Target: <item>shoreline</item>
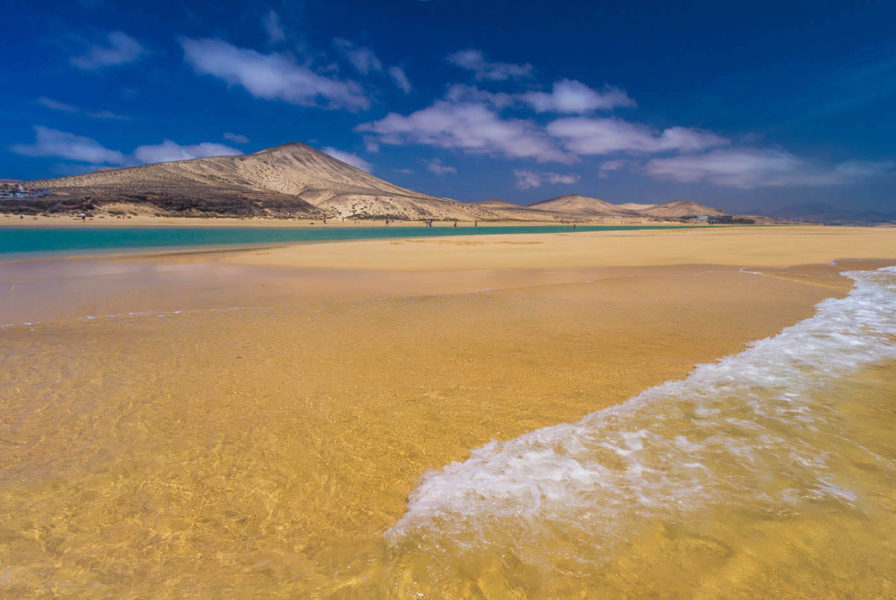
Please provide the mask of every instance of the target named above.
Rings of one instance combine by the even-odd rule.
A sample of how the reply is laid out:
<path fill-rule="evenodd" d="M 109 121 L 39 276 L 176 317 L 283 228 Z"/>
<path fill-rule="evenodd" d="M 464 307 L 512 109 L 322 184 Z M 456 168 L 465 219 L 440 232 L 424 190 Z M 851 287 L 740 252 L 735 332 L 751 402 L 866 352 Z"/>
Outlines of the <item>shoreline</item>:
<path fill-rule="evenodd" d="M 168 217 L 139 215 L 123 219 L 112 216 L 96 217 L 85 220 L 70 216 L 55 215 L 34 217 L 30 216 L 20 217 L 14 214 L 0 213 L 0 229 L 24 227 L 69 228 L 169 227 L 221 227 L 300 228 L 321 227 L 346 228 L 384 227 L 385 219 L 355 220 L 330 220 L 324 225 L 320 219 L 303 218 L 299 219 L 273 218 L 195 217 Z M 672 220 L 603 218 L 590 221 L 571 220 L 567 221 L 512 221 L 506 220 L 490 221 L 457 221 L 458 225 L 471 227 L 477 222 L 482 226 L 511 227 L 558 226 L 575 224 L 579 226 L 673 226 L 678 225 L 711 226 L 703 223 Z M 414 221 L 391 220 L 390 227 L 422 227 L 423 219 Z M 433 227 L 446 228 L 453 227 L 455 220 L 433 220 Z M 711 225 L 718 228 L 725 225 Z"/>

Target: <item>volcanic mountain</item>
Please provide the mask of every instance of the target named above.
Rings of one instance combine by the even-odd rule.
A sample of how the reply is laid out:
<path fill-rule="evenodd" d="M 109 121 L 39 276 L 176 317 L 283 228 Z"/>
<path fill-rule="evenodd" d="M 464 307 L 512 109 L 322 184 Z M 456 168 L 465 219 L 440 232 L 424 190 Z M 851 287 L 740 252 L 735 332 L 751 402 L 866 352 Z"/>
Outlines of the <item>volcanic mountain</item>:
<path fill-rule="evenodd" d="M 291 143 L 247 155 L 202 158 L 119 169 L 107 169 L 83 175 L 32 182 L 31 186 L 52 189 L 54 193 L 43 199 L 48 205 L 45 210 L 90 210 L 107 208 L 111 205 L 137 205 L 159 214 L 190 216 L 260 216 L 283 217 L 342 216 L 417 219 L 427 218 L 468 219 L 472 216 L 464 204 L 448 199 L 435 197 L 399 187 L 300 143 Z"/>

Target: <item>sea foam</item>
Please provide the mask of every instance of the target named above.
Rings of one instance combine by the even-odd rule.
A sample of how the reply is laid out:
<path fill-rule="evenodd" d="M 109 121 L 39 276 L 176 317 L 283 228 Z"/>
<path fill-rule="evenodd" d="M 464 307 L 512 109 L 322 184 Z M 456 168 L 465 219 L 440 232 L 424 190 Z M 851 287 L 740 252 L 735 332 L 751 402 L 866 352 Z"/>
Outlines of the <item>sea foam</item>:
<path fill-rule="evenodd" d="M 670 522 L 699 509 L 718 507 L 766 512 L 776 518 L 813 502 L 835 502 L 862 511 L 862 491 L 839 479 L 839 454 L 829 448 L 834 437 L 886 473 L 896 474 L 895 464 L 845 436 L 841 415 L 832 403 L 818 400 L 819 389 L 878 361 L 896 359 L 896 268 L 844 273 L 856 283 L 846 298 L 821 301 L 814 316 L 715 363 L 700 365 L 685 380 L 668 382 L 650 389 L 620 405 L 593 413 L 578 422 L 543 428 L 506 442 L 494 441 L 473 451 L 468 459 L 425 473 L 417 488 L 410 494 L 406 514 L 386 532 L 386 540 L 397 552 L 402 545 L 433 546 L 455 553 L 489 544 L 496 539 L 520 561 L 549 564 L 558 547 L 566 548 L 573 560 L 587 561 L 631 535 L 632 530 L 651 518 Z"/>

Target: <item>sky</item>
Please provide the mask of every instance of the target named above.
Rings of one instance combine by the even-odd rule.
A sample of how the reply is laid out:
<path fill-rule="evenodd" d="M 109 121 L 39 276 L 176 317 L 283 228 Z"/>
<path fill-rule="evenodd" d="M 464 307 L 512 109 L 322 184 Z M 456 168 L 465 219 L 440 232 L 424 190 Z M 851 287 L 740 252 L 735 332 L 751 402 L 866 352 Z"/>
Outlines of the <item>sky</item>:
<path fill-rule="evenodd" d="M 0 10 L 5 24 L 0 41 L 0 178 L 37 179 L 168 160 L 253 152 L 293 141 L 303 142 L 398 185 L 466 202 L 497 198 L 524 204 L 574 192 L 618 203 L 692 200 L 735 212 L 772 212 L 786 206 L 823 202 L 842 209 L 896 211 L 896 1 L 787 2 L 557 2 L 478 0 L 227 2 L 72 0 L 65 2 L 4 0 Z"/>

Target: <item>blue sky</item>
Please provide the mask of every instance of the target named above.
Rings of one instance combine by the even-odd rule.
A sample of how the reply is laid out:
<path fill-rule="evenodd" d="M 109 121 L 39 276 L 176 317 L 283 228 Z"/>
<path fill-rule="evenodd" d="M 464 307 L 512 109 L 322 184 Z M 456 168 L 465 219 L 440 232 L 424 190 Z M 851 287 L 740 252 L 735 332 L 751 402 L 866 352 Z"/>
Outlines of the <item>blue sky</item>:
<path fill-rule="evenodd" d="M 64 3 L 6 0 L 0 46 L 0 130 L 0 177 L 28 179 L 78 173 L 100 168 L 227 153 L 248 153 L 291 141 L 302 141 L 403 186 L 464 201 L 500 198 L 524 204 L 565 193 L 582 193 L 614 202 L 655 202 L 689 199 L 739 212 L 821 201 L 845 208 L 896 211 L 896 2 L 884 2 L 614 3 L 433 0 L 238 3 L 73 1 Z"/>

